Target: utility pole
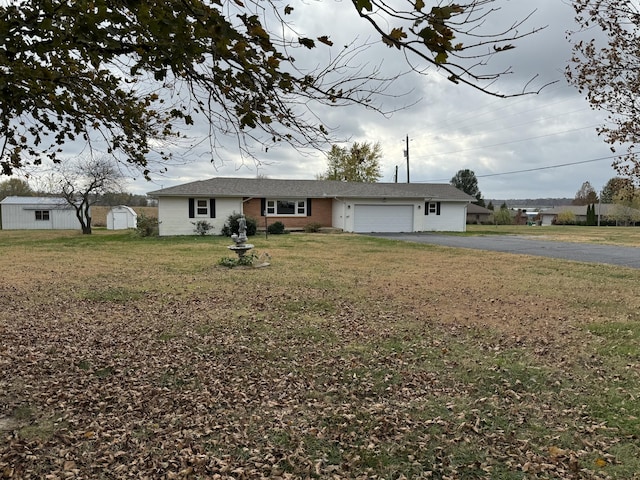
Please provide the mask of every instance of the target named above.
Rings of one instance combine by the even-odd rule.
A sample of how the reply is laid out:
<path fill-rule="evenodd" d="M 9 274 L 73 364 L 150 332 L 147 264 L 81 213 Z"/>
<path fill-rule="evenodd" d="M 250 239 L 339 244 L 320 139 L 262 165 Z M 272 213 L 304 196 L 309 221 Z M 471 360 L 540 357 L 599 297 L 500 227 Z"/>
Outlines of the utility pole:
<path fill-rule="evenodd" d="M 406 147 L 405 154 L 406 158 L 407 174 L 407 183 L 410 183 L 410 178 L 409 159 L 409 138 L 407 134 L 406 139 Z"/>
<path fill-rule="evenodd" d="M 398 183 L 398 167 L 396 164 L 395 168 L 394 183 Z"/>

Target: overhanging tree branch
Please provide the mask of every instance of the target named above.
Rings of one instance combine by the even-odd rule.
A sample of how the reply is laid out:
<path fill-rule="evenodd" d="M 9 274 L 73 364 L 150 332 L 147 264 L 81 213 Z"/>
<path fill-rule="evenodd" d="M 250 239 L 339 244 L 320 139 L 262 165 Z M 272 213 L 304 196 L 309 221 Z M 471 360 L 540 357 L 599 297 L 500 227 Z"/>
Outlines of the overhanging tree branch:
<path fill-rule="evenodd" d="M 333 45 L 329 30 L 312 36 L 295 30 L 287 19 L 293 14 L 293 8 L 280 0 L 253 1 L 157 0 L 139 3 L 122 0 L 77 0 L 73 2 L 42 0 L 19 0 L 0 6 L 0 134 L 6 139 L 0 162 L 3 173 L 8 174 L 27 163 L 40 164 L 45 157 L 59 163 L 65 144 L 99 135 L 108 141 L 108 152 L 149 173 L 149 154 L 155 151 L 164 162 L 172 155 L 153 145 L 181 138 L 181 129 L 194 123 L 196 116 L 204 115 L 214 135 L 230 133 L 238 137 L 240 151 L 251 156 L 254 144 L 267 147 L 283 142 L 298 148 L 310 146 L 318 148 L 332 141 L 332 131 L 317 114 L 317 105 L 339 106 L 357 104 L 386 114 L 379 100 L 399 95 L 387 89 L 402 75 L 400 71 L 384 76 L 378 66 L 356 61 L 368 48 L 366 44 L 352 44 L 344 49 Z M 383 41 L 449 73 L 451 79 L 492 95 L 507 96 L 489 90 L 481 83 L 495 80 L 510 70 L 489 74 L 475 72 L 488 58 L 507 49 L 507 43 L 534 33 L 536 29 L 519 35 L 520 21 L 498 34 L 481 32 L 482 23 L 497 10 L 481 8 L 496 0 L 474 0 L 463 4 L 439 3 L 428 11 L 423 0 L 403 3 L 354 0 L 355 9 L 380 34 Z M 376 6 L 393 20 L 409 23 L 407 30 L 415 37 L 404 40 L 402 25 L 388 32 L 380 28 L 370 13 Z M 297 63 L 292 53 L 320 50 L 332 52 L 329 60 L 310 68 Z M 468 55 L 463 52 L 493 46 L 488 52 Z M 410 5 L 404 13 L 394 5 Z M 421 70 L 413 61 L 409 67 Z"/>
<path fill-rule="evenodd" d="M 475 0 L 465 3 L 446 2 L 433 7 L 427 12 L 424 1 L 410 2 L 411 10 L 401 10 L 390 7 L 388 2 L 372 0 L 353 0 L 360 17 L 366 20 L 382 37 L 382 41 L 390 47 L 404 51 L 408 62 L 414 70 L 422 73 L 425 68 L 421 65 L 416 65 L 407 57 L 408 52 L 414 55 L 420 60 L 447 72 L 450 81 L 467 85 L 483 93 L 502 98 L 538 93 L 547 86 L 556 82 L 550 82 L 537 89 L 531 90 L 527 89 L 533 79 L 529 80 L 520 92 L 504 94 L 490 88 L 497 79 L 511 73 L 511 67 L 503 70 L 484 72 L 490 58 L 495 55 L 515 48 L 513 42 L 541 31 L 546 27 L 533 28 L 523 33 L 518 31 L 531 17 L 533 12 L 511 24 L 508 28 L 494 32 L 482 33 L 483 24 L 489 15 L 497 13 L 500 9 L 496 8 L 483 11 L 482 8 L 495 2 L 495 0 Z M 464 65 L 467 61 L 471 61 L 471 65 Z M 458 59 L 455 63 L 451 58 Z"/>
<path fill-rule="evenodd" d="M 638 49 L 638 41 L 640 37 L 640 8 L 637 2 L 629 0 L 574 0 L 573 5 L 576 12 L 576 20 L 582 29 L 570 33 L 570 38 L 573 42 L 574 52 L 571 63 L 566 70 L 567 79 L 581 91 L 594 109 L 602 110 L 608 113 L 607 123 L 598 129 L 598 132 L 611 147 L 614 152 L 620 147 L 627 149 L 614 162 L 613 166 L 623 175 L 640 178 L 640 164 L 637 147 L 640 142 L 640 100 L 638 96 L 640 89 L 640 53 Z"/>

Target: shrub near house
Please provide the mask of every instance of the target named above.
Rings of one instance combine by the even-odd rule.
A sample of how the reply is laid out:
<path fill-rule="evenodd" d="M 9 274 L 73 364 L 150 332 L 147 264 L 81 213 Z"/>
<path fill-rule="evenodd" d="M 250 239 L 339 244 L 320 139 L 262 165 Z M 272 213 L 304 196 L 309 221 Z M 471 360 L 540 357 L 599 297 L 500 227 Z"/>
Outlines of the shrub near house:
<path fill-rule="evenodd" d="M 228 216 L 224 226 L 221 231 L 221 235 L 229 237 L 233 234 L 239 232 L 239 221 L 242 215 L 234 212 L 234 213 Z M 249 217 L 245 217 L 246 227 L 246 236 L 252 236 L 256 235 L 257 231 L 257 222 L 255 218 Z"/>
<path fill-rule="evenodd" d="M 576 215 L 572 211 L 566 210 L 560 212 L 555 219 L 554 224 L 559 225 L 576 225 Z"/>

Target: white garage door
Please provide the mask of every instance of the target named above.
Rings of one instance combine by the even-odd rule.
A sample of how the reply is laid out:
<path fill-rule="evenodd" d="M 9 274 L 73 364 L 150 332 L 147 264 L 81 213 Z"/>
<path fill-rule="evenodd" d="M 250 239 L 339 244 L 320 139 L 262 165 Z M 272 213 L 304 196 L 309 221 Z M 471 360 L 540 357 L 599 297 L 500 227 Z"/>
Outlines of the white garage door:
<path fill-rule="evenodd" d="M 355 205 L 354 214 L 354 232 L 413 232 L 413 205 Z"/>

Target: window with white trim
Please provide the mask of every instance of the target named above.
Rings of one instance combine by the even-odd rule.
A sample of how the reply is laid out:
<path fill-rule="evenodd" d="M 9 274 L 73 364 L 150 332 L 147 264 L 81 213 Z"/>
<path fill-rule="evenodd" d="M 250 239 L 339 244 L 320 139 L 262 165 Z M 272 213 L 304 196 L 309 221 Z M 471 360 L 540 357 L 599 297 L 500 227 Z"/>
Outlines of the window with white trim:
<path fill-rule="evenodd" d="M 50 219 L 50 211 L 46 210 L 35 210 L 35 220 L 38 221 L 49 221 Z"/>
<path fill-rule="evenodd" d="M 306 200 L 284 200 L 274 199 L 266 201 L 266 209 L 267 215 L 284 216 L 307 216 L 307 204 Z"/>
<path fill-rule="evenodd" d="M 424 211 L 425 215 L 440 215 L 441 211 L 441 202 L 425 202 L 425 209 Z"/>
<path fill-rule="evenodd" d="M 209 200 L 207 199 L 196 199 L 195 202 L 195 215 L 198 217 L 209 217 Z"/>

